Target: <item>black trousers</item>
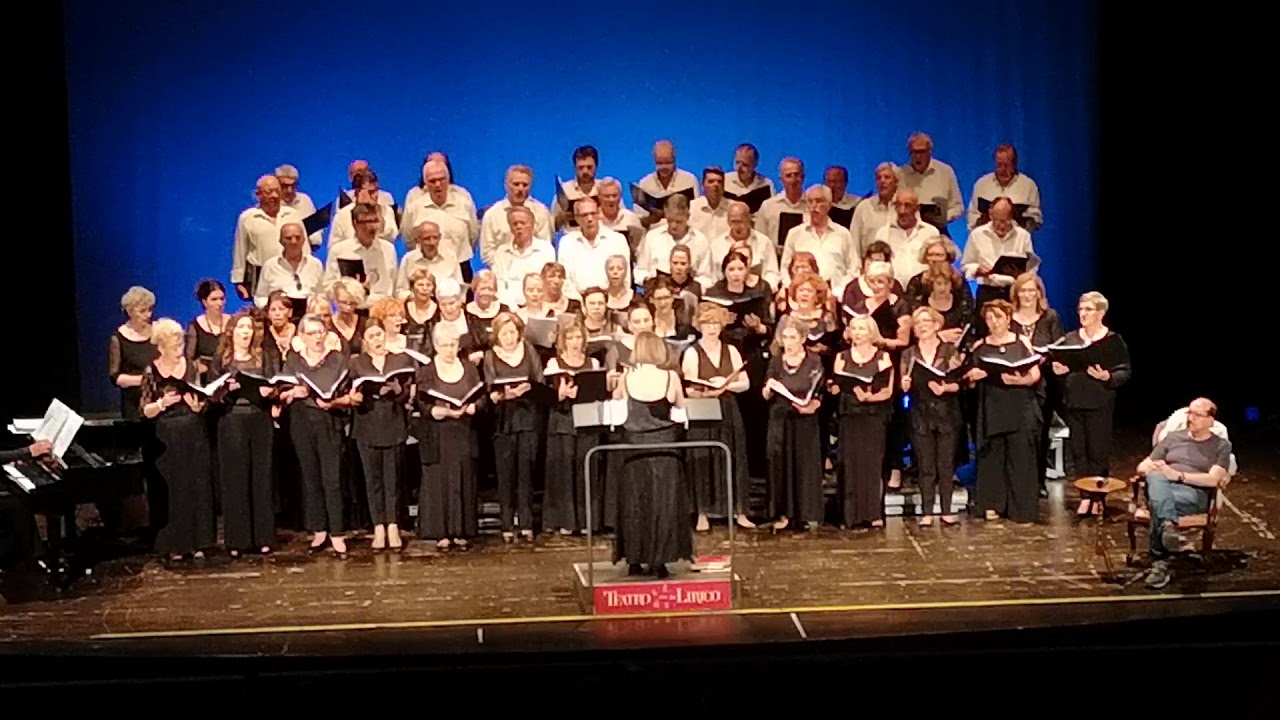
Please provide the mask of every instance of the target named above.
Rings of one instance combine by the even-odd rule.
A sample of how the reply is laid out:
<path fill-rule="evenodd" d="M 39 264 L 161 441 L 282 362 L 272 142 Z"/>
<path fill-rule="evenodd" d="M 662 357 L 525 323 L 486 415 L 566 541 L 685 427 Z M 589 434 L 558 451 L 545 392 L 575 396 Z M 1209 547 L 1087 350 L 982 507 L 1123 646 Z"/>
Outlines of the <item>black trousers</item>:
<path fill-rule="evenodd" d="M 912 416 L 912 439 L 918 471 L 917 479 L 921 492 L 921 514 L 926 515 L 934 514 L 935 499 L 940 500 L 940 514 L 949 515 L 953 513 L 952 505 L 955 467 L 955 446 L 959 439 L 961 427 L 960 421 L 941 418 L 932 419 L 923 417 L 924 413 L 914 412 Z"/>
<path fill-rule="evenodd" d="M 301 470 L 304 506 L 304 523 L 308 531 L 315 532 L 343 533 L 345 529 L 341 480 L 341 465 L 343 441 L 340 417 L 325 411 L 297 403 L 291 410 L 291 437 Z"/>
<path fill-rule="evenodd" d="M 273 502 L 273 474 L 272 467 L 274 438 L 273 423 L 270 414 L 259 409 L 233 407 L 220 416 L 217 426 L 217 450 L 220 479 L 224 527 L 224 543 L 228 549 L 241 550 L 269 546 L 274 543 L 275 517 Z"/>
<path fill-rule="evenodd" d="M 10 494 L 0 494 L 0 568 L 27 570 L 33 568 L 39 541 L 39 537 L 34 515 L 24 497 Z M 50 533 L 57 532 L 56 528 L 50 528 Z"/>
<path fill-rule="evenodd" d="M 507 434 L 496 434 L 493 439 L 502 527 L 502 532 L 512 532 L 518 526 L 520 530 L 536 530 L 532 509 L 532 494 L 534 470 L 537 458 L 539 434 L 534 430 Z"/>
<path fill-rule="evenodd" d="M 1064 418 L 1069 430 L 1068 446 L 1072 459 L 1073 471 L 1077 477 L 1099 476 L 1108 477 L 1110 470 L 1110 459 L 1112 444 L 1112 407 L 1108 406 L 1103 408 L 1093 409 L 1066 408 L 1064 412 Z"/>
<path fill-rule="evenodd" d="M 375 446 L 357 441 L 357 447 L 363 467 L 366 490 L 370 515 L 374 525 L 396 524 L 398 520 L 400 470 L 404 448 L 403 443 L 387 447 Z"/>
<path fill-rule="evenodd" d="M 1036 446 L 1038 439 L 1038 428 L 1028 428 L 1012 433 L 988 436 L 979 440 L 977 464 L 977 507 L 982 511 L 993 510 L 1015 522 L 1032 523 L 1038 520 L 1039 485 L 1035 478 Z"/>

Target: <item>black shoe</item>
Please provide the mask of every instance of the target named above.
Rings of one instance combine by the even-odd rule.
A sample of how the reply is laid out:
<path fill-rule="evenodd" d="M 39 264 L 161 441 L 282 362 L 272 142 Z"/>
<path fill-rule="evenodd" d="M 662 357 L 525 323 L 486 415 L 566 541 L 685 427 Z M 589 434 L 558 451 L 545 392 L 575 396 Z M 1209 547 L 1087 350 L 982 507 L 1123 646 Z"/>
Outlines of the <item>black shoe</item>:
<path fill-rule="evenodd" d="M 1178 532 L 1176 526 L 1172 523 L 1167 522 L 1163 524 L 1161 531 L 1161 544 L 1165 551 L 1171 553 L 1180 551 L 1186 543 L 1186 538 L 1182 534 Z"/>
<path fill-rule="evenodd" d="M 669 571 L 665 564 L 658 565 L 653 568 L 654 575 L 659 579 L 667 579 L 670 575 Z"/>
<path fill-rule="evenodd" d="M 637 563 L 633 563 L 629 565 L 628 572 L 628 576 L 639 576 L 644 574 L 644 571 L 642 565 Z"/>

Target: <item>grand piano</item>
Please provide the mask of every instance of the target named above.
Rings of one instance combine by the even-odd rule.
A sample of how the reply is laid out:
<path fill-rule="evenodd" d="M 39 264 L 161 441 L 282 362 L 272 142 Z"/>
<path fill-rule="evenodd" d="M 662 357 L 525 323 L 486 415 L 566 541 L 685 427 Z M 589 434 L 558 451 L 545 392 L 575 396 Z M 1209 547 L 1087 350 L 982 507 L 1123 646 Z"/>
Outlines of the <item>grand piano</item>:
<path fill-rule="evenodd" d="M 147 486 L 143 451 L 147 441 L 148 424 L 106 417 L 85 419 L 59 464 L 34 460 L 13 463 L 0 468 L 0 490 L 22 501 L 28 512 L 46 516 L 48 541 L 38 562 L 56 587 L 63 590 L 76 578 L 91 575 L 94 560 L 88 552 L 77 552 L 76 506 L 94 503 L 103 515 L 106 508 L 118 508 L 123 498 L 145 495 Z M 30 421 L 15 420 L 8 430 L 28 442 Z"/>

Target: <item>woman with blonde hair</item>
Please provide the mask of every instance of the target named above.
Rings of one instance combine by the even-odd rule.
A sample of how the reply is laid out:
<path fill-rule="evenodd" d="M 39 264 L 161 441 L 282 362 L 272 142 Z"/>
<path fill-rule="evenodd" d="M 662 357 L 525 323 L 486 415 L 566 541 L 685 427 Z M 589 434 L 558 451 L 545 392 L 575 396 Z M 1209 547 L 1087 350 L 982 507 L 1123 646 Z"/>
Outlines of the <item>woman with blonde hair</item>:
<path fill-rule="evenodd" d="M 586 354 L 586 332 L 580 319 L 572 316 L 561 324 L 556 341 L 555 355 L 547 361 L 544 375 L 550 379 L 554 400 L 549 410 L 546 430 L 545 469 L 545 486 L 542 509 L 542 529 L 547 532 L 556 531 L 564 535 L 574 534 L 586 528 L 584 461 L 587 451 L 599 443 L 601 432 L 589 428 L 575 429 L 572 406 L 578 402 L 578 384 L 573 373 L 601 369 L 602 363 Z M 597 462 L 598 466 L 592 474 L 592 530 L 598 532 L 602 525 L 603 499 L 603 463 Z"/>
<path fill-rule="evenodd" d="M 156 479 L 161 486 L 154 495 L 164 499 L 162 507 L 152 507 L 152 521 L 159 531 L 155 539 L 155 549 L 176 562 L 186 557 L 204 558 L 204 550 L 216 545 L 216 525 L 212 479 L 212 460 L 206 425 L 202 416 L 207 402 L 190 387 L 198 381 L 198 369 L 184 357 L 184 330 L 176 321 L 162 317 L 152 327 L 151 340 L 158 350 L 157 357 L 142 371 L 140 414 L 154 422 L 158 454 L 152 459 Z"/>
<path fill-rule="evenodd" d="M 942 524 L 951 526 L 958 522 L 952 504 L 956 448 L 962 428 L 961 412 L 958 395 L 960 388 L 958 373 L 963 365 L 964 356 L 955 345 L 942 339 L 938 332 L 943 324 L 942 315 L 932 307 L 922 306 L 913 311 L 913 331 L 917 342 L 904 352 L 900 364 L 901 387 L 910 395 L 912 438 L 921 497 L 919 526 L 933 525 L 935 497 L 938 501 Z"/>
<path fill-rule="evenodd" d="M 823 518 L 822 470 L 819 413 L 821 402 L 819 388 L 825 371 L 819 357 L 805 349 L 804 344 L 809 328 L 803 320 L 785 315 L 779 319 L 762 393 L 769 405 L 767 447 L 768 458 L 769 516 L 777 518 L 773 525 L 775 531 L 788 527 L 792 519 L 816 531 Z"/>
<path fill-rule="evenodd" d="M 618 523 L 615 535 L 613 560 L 627 562 L 629 575 L 651 574 L 662 580 L 669 576 L 668 564 L 693 558 L 693 538 L 689 523 L 689 493 L 684 484 L 684 455 L 679 450 L 656 450 L 649 452 L 626 453 L 622 460 L 618 496 Z M 683 428 L 671 420 L 671 409 L 684 407 L 684 396 L 678 374 L 666 368 L 670 365 L 670 351 L 666 342 L 651 331 L 643 331 L 635 336 L 632 365 L 615 388 L 614 398 L 627 401 L 627 417 L 622 426 L 624 442 L 631 444 L 663 444 L 681 441 Z"/>
<path fill-rule="evenodd" d="M 420 352 L 430 348 L 429 328 L 438 313 L 438 306 L 435 299 L 436 291 L 436 279 L 426 268 L 419 268 L 410 275 L 408 280 L 410 291 L 409 297 L 404 300 L 405 324 L 402 330 L 406 337 L 407 346 Z"/>
<path fill-rule="evenodd" d="M 111 381 L 120 391 L 120 407 L 122 418 L 128 421 L 141 419 L 141 385 L 144 373 L 158 354 L 155 344 L 151 342 L 152 332 L 152 320 L 156 299 L 154 293 L 144 287 L 133 286 L 121 297 L 121 307 L 127 317 L 126 322 L 119 326 L 109 340 L 108 351 L 108 370 Z"/>
<path fill-rule="evenodd" d="M 1017 277 L 1010 289 L 1010 297 L 1014 308 L 1012 328 L 1016 334 L 1029 340 L 1033 348 L 1044 348 L 1062 339 L 1064 332 L 1059 314 L 1049 306 L 1043 281 L 1035 272 L 1027 272 Z M 1048 497 L 1045 484 L 1051 438 L 1050 433 L 1054 414 L 1062 410 L 1062 387 L 1058 377 L 1050 372 L 1045 372 L 1037 392 L 1042 418 L 1041 433 L 1037 450 L 1037 474 L 1041 486 L 1040 497 Z"/>
<path fill-rule="evenodd" d="M 366 319 L 357 311 L 365 302 L 367 294 L 365 287 L 352 277 L 342 277 L 330 287 L 329 298 L 337 310 L 330 318 L 331 328 L 343 343 L 343 351 L 349 356 L 359 355 Z"/>
<path fill-rule="evenodd" d="M 727 475 L 724 455 L 717 449 L 693 449 L 688 452 L 689 469 L 697 518 L 696 529 L 699 533 L 709 531 L 709 516 L 727 517 L 731 514 L 740 527 L 755 528 L 748 518 L 749 480 L 747 472 L 747 442 L 744 424 L 736 396 L 749 390 L 750 383 L 740 350 L 723 340 L 722 331 L 734 318 L 724 307 L 711 302 L 702 302 L 698 306 L 694 324 L 701 337 L 683 354 L 682 369 L 688 399 L 714 399 L 720 404 L 721 420 L 713 423 L 699 423 L 689 426 L 689 440 L 713 440 L 723 442 L 731 449 L 733 504 L 725 497 L 725 479 Z"/>
<path fill-rule="evenodd" d="M 878 528 L 884 526 L 884 492 L 883 471 L 888 423 L 893 412 L 892 403 L 895 388 L 893 359 L 881 346 L 883 342 L 875 322 L 868 316 L 852 318 L 846 326 L 844 335 L 848 347 L 836 355 L 832 374 L 828 386 L 831 393 L 839 396 L 839 454 L 841 462 L 840 484 L 843 525 L 847 527 L 871 526 Z M 853 376 L 847 392 L 843 392 L 837 380 Z"/>

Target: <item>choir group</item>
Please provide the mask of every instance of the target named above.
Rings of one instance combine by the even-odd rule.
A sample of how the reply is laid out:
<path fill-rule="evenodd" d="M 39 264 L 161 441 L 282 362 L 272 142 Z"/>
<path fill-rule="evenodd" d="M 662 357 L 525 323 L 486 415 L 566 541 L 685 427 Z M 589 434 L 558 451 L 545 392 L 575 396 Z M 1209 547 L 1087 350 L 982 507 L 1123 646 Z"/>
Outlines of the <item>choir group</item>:
<path fill-rule="evenodd" d="M 1070 467 L 1075 475 L 1108 475 L 1113 401 L 1131 372 L 1126 345 L 1106 324 L 1107 298 L 1095 291 L 1079 297 L 1079 328 L 1069 333 L 1047 300 L 1031 236 L 1044 220 L 1035 183 L 1017 170 L 1016 150 L 1004 144 L 995 151 L 995 171 L 977 180 L 965 219 L 971 229 L 962 252 L 946 228 L 966 214 L 954 171 L 932 156 L 932 140 L 919 133 L 908 140 L 909 164 L 876 167 L 875 190 L 865 198 L 847 193 L 848 171 L 829 167 L 822 183 L 804 188 L 804 164 L 791 157 L 780 164 L 781 191 L 756 171 L 757 150 L 737 147 L 732 172 L 709 166 L 698 178 L 677 167 L 671 142 L 654 145 L 655 172 L 629 187 L 633 208 L 623 206 L 621 182 L 595 178 L 600 156 L 591 146 L 574 151 L 575 178 L 559 184 L 550 208 L 529 196 L 533 170 L 516 165 L 506 173 L 506 198 L 480 211 L 440 153 L 424 160 L 422 182 L 398 206 L 362 160 L 350 167 L 351 190 L 320 210 L 298 188 L 298 170 L 286 165 L 258 181 L 258 205 L 240 214 L 233 244 L 231 292 L 252 303 L 232 315 L 225 285 L 209 278 L 195 288 L 202 312 L 185 327 L 170 319 L 152 320 L 155 296 L 133 287 L 121 299 L 127 319 L 110 340 L 110 369 L 126 418 L 149 419 L 156 432 L 148 457 L 165 498 L 156 550 L 178 561 L 215 547 L 218 506 L 228 553 L 272 552 L 278 517 L 312 533 L 311 549 L 346 556 L 348 532 L 372 526 L 374 550 L 401 549 L 407 506 L 417 505 L 415 536 L 443 548 L 468 548 L 478 534 L 478 487 L 495 480 L 504 542 L 533 541 L 538 531 L 572 536 L 588 527 L 584 453 L 605 442 L 656 445 L 651 451 L 598 453 L 591 474 L 591 530 L 614 534 L 615 557 L 634 572 L 665 576 L 669 564 L 692 556 L 694 536 L 720 517 L 746 528 L 812 530 L 827 521 L 844 528 L 883 528 L 886 496 L 913 480 L 921 490 L 920 525 L 959 523 L 953 491 L 956 468 L 976 449 L 977 491 L 969 505 L 988 520 L 1038 521 L 1054 413 L 1068 425 Z M 731 469 L 720 452 L 666 447 L 684 438 L 721 441 L 731 449 Z M 751 503 L 750 477 L 764 478 L 764 502 Z M 825 507 L 824 475 L 837 483 L 834 508 Z M 486 268 L 471 272 L 476 251 Z M 330 229 L 326 260 L 317 257 Z M 398 236 L 409 250 L 397 259 Z"/>

